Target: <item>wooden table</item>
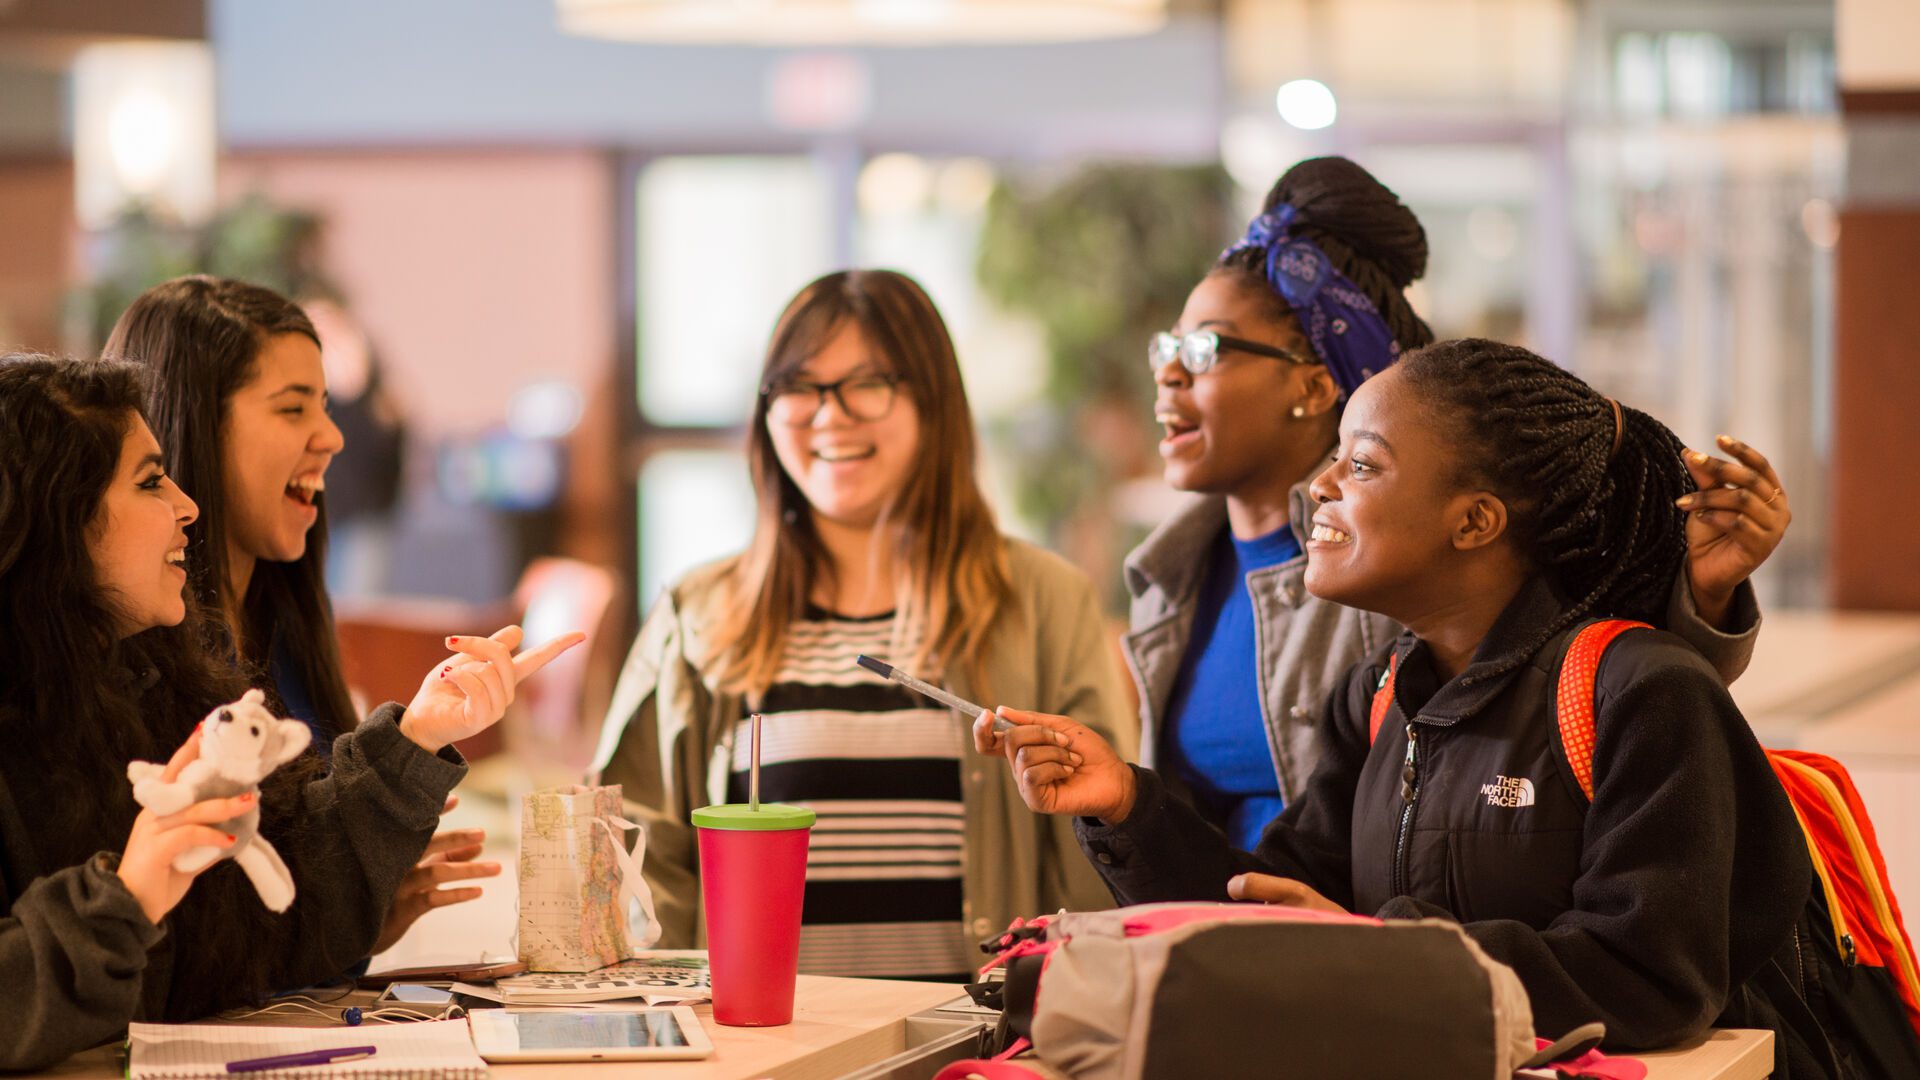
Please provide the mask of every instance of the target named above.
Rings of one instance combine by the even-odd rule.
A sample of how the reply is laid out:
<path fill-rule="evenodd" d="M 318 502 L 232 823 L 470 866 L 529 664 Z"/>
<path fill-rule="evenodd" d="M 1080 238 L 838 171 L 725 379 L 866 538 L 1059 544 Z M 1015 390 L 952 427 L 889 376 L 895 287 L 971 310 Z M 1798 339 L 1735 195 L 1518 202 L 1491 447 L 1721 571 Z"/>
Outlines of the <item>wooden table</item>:
<path fill-rule="evenodd" d="M 831 1080 L 906 1050 L 906 1018 L 955 999 L 955 985 L 803 976 L 799 978 L 794 1022 L 779 1028 L 733 1028 L 712 1023 L 710 1005 L 693 1007 L 715 1045 L 715 1054 L 704 1060 L 679 1062 L 492 1065 L 489 1073 L 500 1080 L 544 1080 L 550 1078 L 601 1080 L 642 1070 L 649 1080 Z M 41 1075 L 79 1080 L 113 1080 L 123 1075 L 118 1048 L 111 1046 L 88 1051 Z"/>
<path fill-rule="evenodd" d="M 1648 1065 L 1647 1080 L 1761 1080 L 1770 1075 L 1774 1058 L 1774 1032 L 1765 1030 L 1739 1029 L 1715 1029 L 1679 1048 L 1660 1052 L 1634 1054 Z"/>

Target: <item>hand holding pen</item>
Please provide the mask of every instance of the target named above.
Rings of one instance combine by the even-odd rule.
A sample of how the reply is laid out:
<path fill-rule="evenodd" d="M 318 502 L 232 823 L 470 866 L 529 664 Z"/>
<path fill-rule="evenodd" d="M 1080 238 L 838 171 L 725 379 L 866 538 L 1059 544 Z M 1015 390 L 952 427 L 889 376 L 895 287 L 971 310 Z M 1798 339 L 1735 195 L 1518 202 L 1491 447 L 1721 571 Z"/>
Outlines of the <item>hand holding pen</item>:
<path fill-rule="evenodd" d="M 1024 802 L 1034 811 L 1051 814 L 1066 813 L 1098 817 L 1112 825 L 1130 814 L 1135 796 L 1135 780 L 1131 769 L 1103 737 L 1071 718 L 1011 709 L 988 710 L 863 654 L 855 659 L 861 667 L 974 718 L 972 733 L 977 752 L 1008 758 Z"/>

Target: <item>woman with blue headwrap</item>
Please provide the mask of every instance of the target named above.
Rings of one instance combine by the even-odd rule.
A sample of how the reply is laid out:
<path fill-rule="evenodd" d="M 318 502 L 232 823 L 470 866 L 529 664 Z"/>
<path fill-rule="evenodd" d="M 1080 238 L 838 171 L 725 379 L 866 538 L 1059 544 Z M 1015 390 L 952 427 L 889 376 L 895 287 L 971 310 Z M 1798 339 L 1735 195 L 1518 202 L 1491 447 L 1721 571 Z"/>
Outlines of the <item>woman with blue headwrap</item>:
<path fill-rule="evenodd" d="M 1166 480 L 1192 497 L 1128 557 L 1124 571 L 1132 602 L 1127 648 L 1141 703 L 1142 757 L 1239 846 L 1252 849 L 1266 824 L 1303 788 L 1317 758 L 1315 728 L 1330 692 L 1352 664 L 1382 649 L 1401 629 L 1388 618 L 1312 597 L 1303 586 L 1313 504 L 1306 488 L 1334 453 L 1343 403 L 1362 382 L 1434 338 L 1404 293 L 1427 268 L 1427 240 L 1419 220 L 1393 193 L 1352 160 L 1330 157 L 1299 162 L 1278 180 L 1242 239 L 1228 248 L 1192 292 L 1176 325 L 1149 344 Z M 1666 625 L 1705 655 L 1729 683 L 1746 668 L 1759 616 L 1747 578 L 1778 544 L 1788 517 L 1769 465 L 1757 452 L 1722 436 L 1732 462 L 1690 453 L 1687 464 L 1706 501 L 1688 521 L 1688 558 L 1674 588 Z"/>

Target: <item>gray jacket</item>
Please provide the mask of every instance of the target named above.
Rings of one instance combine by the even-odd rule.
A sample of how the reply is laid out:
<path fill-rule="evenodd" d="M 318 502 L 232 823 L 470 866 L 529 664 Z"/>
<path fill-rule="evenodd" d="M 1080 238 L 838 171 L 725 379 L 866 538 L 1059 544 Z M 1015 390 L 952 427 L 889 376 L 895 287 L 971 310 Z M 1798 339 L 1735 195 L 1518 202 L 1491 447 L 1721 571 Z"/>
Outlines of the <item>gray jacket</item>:
<path fill-rule="evenodd" d="M 1393 640 L 1403 629 L 1390 618 L 1314 598 L 1304 587 L 1305 553 L 1284 563 L 1247 574 L 1246 583 L 1253 603 L 1259 692 L 1268 743 L 1281 796 L 1290 804 L 1301 791 L 1317 759 L 1313 734 L 1331 693 L 1343 685 L 1346 671 Z M 1156 769 L 1160 732 L 1192 633 L 1195 615 L 1218 537 L 1229 524 L 1224 496 L 1193 496 L 1126 558 L 1124 573 L 1131 600 L 1125 655 L 1138 690 L 1141 716 L 1140 762 Z M 1750 584 L 1740 586 L 1730 620 L 1742 630 L 1726 634 L 1700 619 L 1683 571 L 1675 583 L 1666 626 L 1702 653 L 1729 684 L 1747 668 L 1761 618 Z M 1304 553 L 1314 507 L 1307 483 L 1324 468 L 1325 461 L 1290 491 L 1290 526 Z"/>
<path fill-rule="evenodd" d="M 44 1069 L 74 1053 L 123 1036 L 130 1020 L 189 1020 L 202 1006 L 181 1007 L 185 996 L 218 1008 L 242 1003 L 249 990 L 232 985 L 235 957 L 218 955 L 170 932 L 172 915 L 153 925 L 116 873 L 119 855 L 110 850 L 67 868 L 40 866 L 33 831 L 50 798 L 74 794 L 35 790 L 30 777 L 16 775 L 0 787 L 0 987 L 0 1069 Z M 334 743 L 330 774 L 304 785 L 297 814 L 301 826 L 273 839 L 310 872 L 298 882 L 300 894 L 284 916 L 284 931 L 258 947 L 284 950 L 272 959 L 279 986 L 305 986 L 337 976 L 343 966 L 365 956 L 373 945 L 395 891 L 424 849 L 439 819 L 445 796 L 466 772 L 465 763 L 453 748 L 431 755 L 399 733 L 400 706 L 388 705 Z M 190 906 L 210 885 L 203 878 L 181 903 Z M 114 822 L 112 845 L 125 843 L 126 822 Z"/>

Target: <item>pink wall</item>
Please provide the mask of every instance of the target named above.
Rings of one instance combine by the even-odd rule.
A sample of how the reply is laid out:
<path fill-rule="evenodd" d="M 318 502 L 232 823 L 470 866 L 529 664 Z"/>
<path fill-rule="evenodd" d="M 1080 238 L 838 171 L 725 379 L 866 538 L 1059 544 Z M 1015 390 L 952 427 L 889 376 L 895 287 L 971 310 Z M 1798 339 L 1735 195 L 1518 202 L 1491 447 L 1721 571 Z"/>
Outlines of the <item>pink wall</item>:
<path fill-rule="evenodd" d="M 0 160 L 0 351 L 19 349 L 57 353 L 66 350 L 60 335 L 61 305 L 71 277 L 75 251 L 73 216 L 73 178 L 70 163 L 63 158 Z"/>
<path fill-rule="evenodd" d="M 590 150 L 434 151 L 387 150 L 246 152 L 223 157 L 220 173 L 222 203 L 258 189 L 277 203 L 317 211 L 325 219 L 324 267 L 341 285 L 375 341 L 419 435 L 426 437 L 482 429 L 502 422 L 510 395 L 530 381 L 561 377 L 588 394 L 602 392 L 615 360 L 615 239 L 612 169 L 607 156 Z"/>

